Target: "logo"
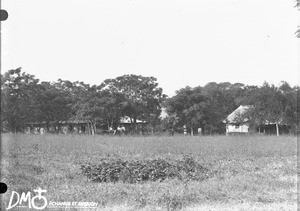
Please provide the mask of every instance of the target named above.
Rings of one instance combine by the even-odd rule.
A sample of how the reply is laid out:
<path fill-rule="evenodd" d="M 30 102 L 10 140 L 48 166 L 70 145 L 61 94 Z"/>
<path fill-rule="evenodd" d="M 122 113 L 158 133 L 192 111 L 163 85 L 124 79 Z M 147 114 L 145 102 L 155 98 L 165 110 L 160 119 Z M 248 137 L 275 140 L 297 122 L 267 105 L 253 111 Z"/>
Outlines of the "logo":
<path fill-rule="evenodd" d="M 93 209 L 98 207 L 98 203 L 94 202 L 76 201 L 50 201 L 48 202 L 46 197 L 42 195 L 48 191 L 38 188 L 34 190 L 35 195 L 31 195 L 33 194 L 30 192 L 26 192 L 28 193 L 23 192 L 20 194 L 13 190 L 8 204 L 7 210 L 9 210 L 15 207 L 20 208 L 26 208 L 40 210 L 45 209 L 46 207 L 50 209 L 65 209 L 69 208 L 69 209 L 73 208 L 86 209 Z"/>
<path fill-rule="evenodd" d="M 34 209 L 41 210 L 47 207 L 48 201 L 47 203 L 47 198 L 44 196 L 42 196 L 42 193 L 46 193 L 47 191 L 40 188 L 33 190 L 36 194 L 35 196 L 31 197 L 31 192 L 27 192 L 25 195 L 24 191 L 21 195 L 17 192 L 13 191 L 12 192 L 7 209 L 8 210 L 9 210 L 14 207 L 24 207 L 24 203 L 25 205 L 27 202 L 27 206 Z M 14 203 L 14 199 L 16 199 L 15 201 Z"/>

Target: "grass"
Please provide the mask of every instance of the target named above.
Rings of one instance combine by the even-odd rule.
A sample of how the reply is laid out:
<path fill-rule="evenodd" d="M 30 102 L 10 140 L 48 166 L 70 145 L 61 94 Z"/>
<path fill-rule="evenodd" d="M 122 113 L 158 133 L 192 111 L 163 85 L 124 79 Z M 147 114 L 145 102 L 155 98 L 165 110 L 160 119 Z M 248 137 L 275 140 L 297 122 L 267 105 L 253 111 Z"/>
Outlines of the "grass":
<path fill-rule="evenodd" d="M 3 195 L 3 203 L 7 205 L 12 190 L 19 192 L 27 192 L 39 187 L 47 190 L 47 201 L 82 201 L 97 202 L 102 210 L 233 210 L 256 210 L 263 209 L 296 210 L 297 198 L 297 139 L 293 136 L 246 136 L 176 137 L 120 137 L 98 136 L 48 135 L 43 136 L 22 134 L 2 134 L 1 153 L 2 166 L 1 171 L 2 181 L 8 184 L 9 188 L 8 192 Z M 97 164 L 104 158 L 132 161 L 141 161 L 159 159 L 179 160 L 183 155 L 189 155 L 205 168 L 209 169 L 212 174 L 208 179 L 201 181 L 192 181 L 173 179 L 167 179 L 162 182 L 152 181 L 131 184 L 122 182 L 108 183 L 91 182 L 80 170 L 81 165 L 86 163 Z"/>

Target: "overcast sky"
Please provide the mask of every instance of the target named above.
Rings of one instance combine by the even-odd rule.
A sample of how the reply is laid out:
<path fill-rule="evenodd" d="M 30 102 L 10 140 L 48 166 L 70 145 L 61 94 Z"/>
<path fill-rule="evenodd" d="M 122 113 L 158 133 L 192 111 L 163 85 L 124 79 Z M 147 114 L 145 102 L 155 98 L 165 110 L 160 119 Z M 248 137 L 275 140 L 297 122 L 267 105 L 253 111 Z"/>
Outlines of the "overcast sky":
<path fill-rule="evenodd" d="M 219 82 L 239 82 L 251 85 L 262 85 L 264 80 L 277 85 L 283 80 L 293 85 L 297 85 L 297 64 L 297 48 L 299 44 L 294 34 L 297 28 L 297 11 L 294 0 L 146 0 L 10 0 L 2 0 L 2 8 L 8 11 L 9 17 L 6 21 L 1 23 L 2 43 L 1 42 L 2 72 L 22 66 L 24 71 L 34 75 L 41 80 L 50 81 L 55 81 L 59 78 L 72 81 L 82 81 L 92 84 L 100 84 L 103 80 L 127 74 L 134 74 L 156 77 L 165 94 L 172 96 L 175 91 L 188 85 L 192 87 L 205 84 L 212 81 Z"/>

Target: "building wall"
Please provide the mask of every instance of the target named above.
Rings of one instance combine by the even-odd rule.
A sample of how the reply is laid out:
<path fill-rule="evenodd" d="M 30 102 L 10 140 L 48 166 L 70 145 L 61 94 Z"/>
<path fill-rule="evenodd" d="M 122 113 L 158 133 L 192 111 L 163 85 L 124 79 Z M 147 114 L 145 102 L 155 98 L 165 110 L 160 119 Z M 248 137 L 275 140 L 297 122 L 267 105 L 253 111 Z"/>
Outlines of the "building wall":
<path fill-rule="evenodd" d="M 248 133 L 249 131 L 249 125 L 247 124 L 233 125 L 235 124 L 226 124 L 226 133 Z"/>

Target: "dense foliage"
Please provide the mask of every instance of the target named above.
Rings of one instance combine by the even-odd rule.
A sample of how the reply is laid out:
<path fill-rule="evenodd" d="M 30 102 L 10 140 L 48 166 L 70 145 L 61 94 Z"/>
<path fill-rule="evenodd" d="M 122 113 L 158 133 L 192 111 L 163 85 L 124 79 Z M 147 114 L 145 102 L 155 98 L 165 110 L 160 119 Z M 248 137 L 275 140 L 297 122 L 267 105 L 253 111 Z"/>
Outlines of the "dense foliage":
<path fill-rule="evenodd" d="M 176 178 L 180 180 L 193 180 L 200 181 L 205 179 L 209 177 L 209 170 L 201 165 L 195 161 L 193 157 L 189 156 L 184 156 L 181 160 L 173 161 L 165 159 L 142 160 L 142 161 L 137 160 L 129 161 L 118 159 L 112 159 L 104 158 L 100 160 L 98 164 L 82 164 L 81 167 L 82 173 L 88 177 L 91 180 L 95 182 L 118 182 L 118 181 L 130 183 L 134 183 L 148 181 L 163 181 L 166 179 L 172 179 Z"/>
<path fill-rule="evenodd" d="M 59 128 L 60 124 L 65 121 L 84 121 L 94 125 L 99 122 L 115 128 L 119 124 L 120 118 L 125 115 L 129 116 L 133 123 L 136 123 L 137 118 L 153 125 L 158 122 L 161 111 L 161 104 L 166 96 L 162 94 L 162 90 L 158 85 L 155 77 L 146 77 L 134 75 L 126 75 L 112 79 L 106 80 L 98 86 L 91 86 L 80 81 L 72 82 L 60 79 L 56 82 L 41 82 L 33 76 L 21 71 L 21 67 L 14 70 L 10 70 L 1 76 L 1 108 L 2 112 L 1 119 L 2 128 L 14 132 L 22 132 L 28 124 L 34 122 L 46 122 L 47 125 L 53 125 Z"/>

